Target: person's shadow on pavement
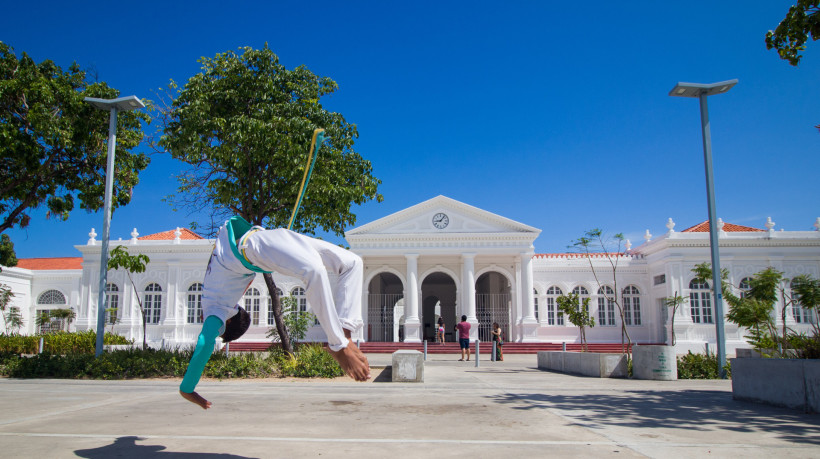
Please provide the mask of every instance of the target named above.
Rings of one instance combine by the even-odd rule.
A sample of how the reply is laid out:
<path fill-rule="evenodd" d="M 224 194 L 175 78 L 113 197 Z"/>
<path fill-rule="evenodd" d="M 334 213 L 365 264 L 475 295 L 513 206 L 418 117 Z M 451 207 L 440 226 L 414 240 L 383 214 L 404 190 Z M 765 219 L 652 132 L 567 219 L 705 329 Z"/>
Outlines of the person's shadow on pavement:
<path fill-rule="evenodd" d="M 160 445 L 137 445 L 136 441 L 142 439 L 136 436 L 118 437 L 112 444 L 93 449 L 77 450 L 74 453 L 79 457 L 91 459 L 106 459 L 115 457 L 120 458 L 153 458 L 168 459 L 173 458 L 196 459 L 252 459 L 245 456 L 240 456 L 232 454 L 182 452 L 164 451 L 167 447 Z"/>

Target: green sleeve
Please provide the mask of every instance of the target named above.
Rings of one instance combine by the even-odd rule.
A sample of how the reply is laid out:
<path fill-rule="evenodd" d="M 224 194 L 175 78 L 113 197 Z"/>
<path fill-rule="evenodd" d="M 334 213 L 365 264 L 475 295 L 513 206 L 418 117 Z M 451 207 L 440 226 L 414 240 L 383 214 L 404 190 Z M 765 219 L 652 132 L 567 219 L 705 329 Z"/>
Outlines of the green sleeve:
<path fill-rule="evenodd" d="M 206 365 L 213 351 L 215 344 L 215 340 L 223 324 L 222 320 L 215 316 L 208 316 L 204 322 L 195 349 L 180 387 L 181 392 L 192 393 L 199 381 Z"/>

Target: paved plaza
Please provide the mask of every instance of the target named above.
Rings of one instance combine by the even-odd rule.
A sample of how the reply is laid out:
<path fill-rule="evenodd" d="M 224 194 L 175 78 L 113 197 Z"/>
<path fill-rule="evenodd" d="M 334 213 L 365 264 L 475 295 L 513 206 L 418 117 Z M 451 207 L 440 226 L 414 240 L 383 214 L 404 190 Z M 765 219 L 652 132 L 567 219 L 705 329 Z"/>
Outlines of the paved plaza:
<path fill-rule="evenodd" d="M 536 370 L 534 355 L 509 355 L 505 362 L 482 361 L 479 367 L 448 355 L 431 355 L 425 366 L 425 383 L 390 383 L 389 369 L 374 368 L 374 381 L 360 384 L 344 378 L 331 381 L 286 379 L 203 381 L 197 389 L 215 405 L 206 412 L 177 396 L 178 380 L 92 381 L 0 379 L 0 457 L 43 458 L 281 458 L 320 457 L 390 458 L 647 457 L 820 457 L 820 416 L 733 400 L 730 381 L 685 381 L 663 382 L 577 377 Z M 372 365 L 389 365 L 390 355 L 370 355 Z"/>

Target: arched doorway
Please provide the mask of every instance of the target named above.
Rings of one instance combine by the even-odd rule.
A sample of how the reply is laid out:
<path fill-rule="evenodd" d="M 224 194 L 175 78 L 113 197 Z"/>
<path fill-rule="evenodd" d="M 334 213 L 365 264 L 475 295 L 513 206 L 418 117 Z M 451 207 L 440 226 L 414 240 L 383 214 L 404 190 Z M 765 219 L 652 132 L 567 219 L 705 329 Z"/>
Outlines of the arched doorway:
<path fill-rule="evenodd" d="M 511 286 L 506 277 L 497 272 L 487 272 L 479 277 L 476 283 L 476 316 L 478 323 L 478 336 L 481 341 L 492 341 L 491 329 L 494 322 L 498 322 L 502 331 L 505 340 L 510 340 L 511 306 Z"/>
<path fill-rule="evenodd" d="M 439 317 L 444 318 L 445 338 L 448 342 L 454 341 L 452 330 L 456 323 L 456 310 L 455 310 L 457 290 L 455 281 L 447 274 L 442 272 L 435 272 L 425 277 L 421 287 L 422 309 L 422 339 L 434 342 L 436 337 L 436 327 Z"/>
<path fill-rule="evenodd" d="M 403 336 L 402 324 L 404 323 L 404 306 L 403 295 L 404 287 L 399 277 L 394 274 L 385 272 L 377 275 L 370 281 L 368 291 L 368 300 L 366 332 L 366 340 L 373 342 L 388 342 L 401 341 Z"/>

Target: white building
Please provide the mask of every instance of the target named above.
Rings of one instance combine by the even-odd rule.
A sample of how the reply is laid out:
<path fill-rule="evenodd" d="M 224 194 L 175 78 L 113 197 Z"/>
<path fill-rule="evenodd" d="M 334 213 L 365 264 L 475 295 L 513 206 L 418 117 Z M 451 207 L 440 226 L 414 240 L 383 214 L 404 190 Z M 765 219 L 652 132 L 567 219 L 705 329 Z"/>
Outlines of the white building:
<path fill-rule="evenodd" d="M 677 293 L 689 299 L 674 318 L 678 353 L 703 350 L 705 343 L 715 344 L 714 310 L 708 286 L 694 281 L 693 266 L 709 260 L 708 224 L 704 223 L 677 233 L 670 218 L 665 234 L 654 238 L 647 233 L 645 242 L 618 255 L 616 284 L 608 257 L 601 255 L 588 258 L 575 254 L 534 254 L 533 243 L 542 231 L 443 196 L 437 197 L 346 232 L 350 249 L 364 258 L 365 274 L 362 310 L 365 325 L 358 339 L 366 341 L 395 341 L 418 342 L 435 337 L 433 325 L 442 316 L 449 331 L 463 314 L 472 324 L 473 339 L 488 340 L 491 323 L 498 322 L 511 342 L 579 342 L 579 330 L 556 313 L 556 297 L 574 292 L 591 299 L 589 307 L 597 326 L 587 331 L 588 342 L 621 343 L 620 316 L 602 294 L 618 291 L 623 297 L 627 330 L 635 343 L 667 343 L 671 338 L 671 317 L 662 300 Z M 123 270 L 108 273 L 109 303 L 119 322 L 106 328 L 141 342 L 142 327 L 136 294 L 147 310 L 147 336 L 152 345 L 190 345 L 199 333 L 201 284 L 213 243 L 185 229 L 140 237 L 134 229 L 130 241 L 111 241 L 111 248 L 124 244 L 130 252 L 146 254 L 151 260 L 145 273 L 134 275 L 137 293 Z M 95 329 L 99 280 L 100 243 L 92 231 L 86 244 L 75 246 L 82 257 L 53 259 L 23 259 L 16 268 L 4 268 L 0 280 L 14 290 L 13 304 L 23 313 L 24 333 L 36 333 L 34 318 L 39 310 L 70 307 L 78 313 L 72 329 Z M 739 291 L 746 278 L 771 265 L 790 279 L 802 273 L 820 278 L 820 231 L 776 231 L 770 220 L 765 230 L 726 224 L 720 228 L 721 265 L 730 272 L 729 281 Z M 242 341 L 267 341 L 266 332 L 274 325 L 263 277 L 258 276 L 246 293 L 244 303 L 254 322 Z M 807 333 L 815 316 L 798 306 L 787 304 L 786 326 Z M 296 296 L 302 309 L 308 308 L 302 287 L 295 279 L 273 274 L 281 295 Z M 726 323 L 727 353 L 746 345 L 743 330 Z M 307 340 L 323 341 L 324 335 L 318 324 L 309 330 Z"/>

